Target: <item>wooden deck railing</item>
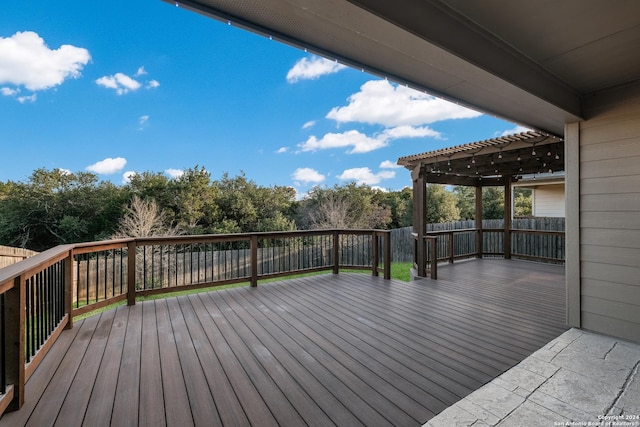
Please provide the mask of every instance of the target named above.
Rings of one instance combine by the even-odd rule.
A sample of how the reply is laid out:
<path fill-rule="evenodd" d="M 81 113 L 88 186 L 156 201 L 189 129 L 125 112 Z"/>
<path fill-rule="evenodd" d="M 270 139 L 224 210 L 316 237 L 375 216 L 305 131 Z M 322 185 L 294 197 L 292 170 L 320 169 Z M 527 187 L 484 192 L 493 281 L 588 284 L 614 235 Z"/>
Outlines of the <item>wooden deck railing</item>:
<path fill-rule="evenodd" d="M 24 402 L 25 383 L 63 330 L 73 326 L 73 316 L 125 300 L 131 305 L 135 304 L 136 296 L 164 293 L 243 282 L 256 286 L 260 279 L 317 271 L 331 271 L 336 274 L 342 269 L 369 269 L 375 277 L 382 272 L 385 279 L 389 279 L 391 258 L 390 232 L 378 230 L 321 230 L 307 231 L 124 239 L 59 246 L 0 270 L 0 415 L 6 411 L 18 409 Z"/>
<path fill-rule="evenodd" d="M 432 279 L 437 279 L 437 262 L 447 262 L 452 263 L 456 260 L 468 258 L 488 256 L 502 256 L 506 258 L 516 258 L 557 263 L 564 263 L 565 231 L 534 230 L 524 229 L 510 229 L 508 233 L 509 244 L 505 249 L 505 230 L 496 228 L 469 229 L 457 229 L 429 232 L 420 239 L 415 233 L 416 244 L 424 245 L 423 252 L 425 256 L 423 261 L 414 256 L 414 267 L 425 275 L 429 274 Z M 480 234 L 482 236 L 481 245 L 477 245 Z M 415 254 L 420 253 L 416 249 Z"/>

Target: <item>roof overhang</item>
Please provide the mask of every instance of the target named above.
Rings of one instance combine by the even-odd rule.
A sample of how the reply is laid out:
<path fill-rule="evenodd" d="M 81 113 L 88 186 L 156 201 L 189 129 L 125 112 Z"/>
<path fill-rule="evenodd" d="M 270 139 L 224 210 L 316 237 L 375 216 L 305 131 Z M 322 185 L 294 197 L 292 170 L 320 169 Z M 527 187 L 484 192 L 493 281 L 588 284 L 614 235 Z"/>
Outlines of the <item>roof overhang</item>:
<path fill-rule="evenodd" d="M 634 0 L 600 1 L 568 0 L 561 2 L 540 4 L 529 0 L 485 0 L 481 2 L 458 0 L 293 0 L 164 0 L 290 44 L 484 112 L 552 134 L 563 135 L 565 124 L 583 119 L 582 103 L 585 98 L 606 89 L 638 81 L 640 77 L 640 55 L 635 55 L 640 39 L 640 2 Z"/>

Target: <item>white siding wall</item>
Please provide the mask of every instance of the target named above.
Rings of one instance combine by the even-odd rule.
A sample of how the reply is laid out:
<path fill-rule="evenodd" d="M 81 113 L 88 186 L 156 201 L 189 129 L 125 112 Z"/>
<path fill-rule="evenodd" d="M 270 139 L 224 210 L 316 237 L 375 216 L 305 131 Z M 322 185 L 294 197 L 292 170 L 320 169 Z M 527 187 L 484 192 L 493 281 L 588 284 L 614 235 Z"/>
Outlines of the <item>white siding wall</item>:
<path fill-rule="evenodd" d="M 580 259 L 581 327 L 640 342 L 640 85 L 625 90 L 595 97 L 590 101 L 585 112 L 589 119 L 579 124 L 580 156 Z"/>
<path fill-rule="evenodd" d="M 533 194 L 533 215 L 539 217 L 565 217 L 565 197 L 564 184 L 550 184 L 548 185 L 541 185 L 535 188 Z"/>

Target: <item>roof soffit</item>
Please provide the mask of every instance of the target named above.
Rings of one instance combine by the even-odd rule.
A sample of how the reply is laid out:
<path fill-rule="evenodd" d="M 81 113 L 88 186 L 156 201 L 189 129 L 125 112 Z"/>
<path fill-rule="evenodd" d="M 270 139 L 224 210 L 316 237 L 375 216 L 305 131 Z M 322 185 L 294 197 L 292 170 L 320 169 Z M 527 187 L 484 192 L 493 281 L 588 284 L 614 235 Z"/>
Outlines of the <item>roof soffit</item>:
<path fill-rule="evenodd" d="M 557 134 L 563 134 L 565 122 L 580 120 L 579 103 L 575 104 L 576 98 L 570 95 L 567 102 L 552 103 L 536 94 L 477 66 L 420 37 L 345 0 L 326 0 L 322 2 L 307 0 L 179 0 L 180 6 L 196 10 L 201 13 L 274 38 L 370 72 L 487 113 L 534 128 Z M 565 87 L 556 92 L 568 94 Z"/>

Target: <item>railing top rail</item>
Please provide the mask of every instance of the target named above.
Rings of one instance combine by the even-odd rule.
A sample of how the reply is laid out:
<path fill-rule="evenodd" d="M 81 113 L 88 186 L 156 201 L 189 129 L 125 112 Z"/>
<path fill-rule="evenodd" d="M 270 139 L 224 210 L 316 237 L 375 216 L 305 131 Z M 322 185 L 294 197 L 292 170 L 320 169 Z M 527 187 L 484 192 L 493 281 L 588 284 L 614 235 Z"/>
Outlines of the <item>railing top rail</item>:
<path fill-rule="evenodd" d="M 472 232 L 480 230 L 477 228 L 466 228 L 464 229 L 460 229 L 440 230 L 428 231 L 425 236 L 431 235 L 450 234 L 455 233 Z"/>
<path fill-rule="evenodd" d="M 0 269 L 0 286 L 24 274 L 41 269 L 45 266 L 65 257 L 72 251 L 79 253 L 91 252 L 93 250 L 104 250 L 100 248 L 125 247 L 129 242 L 134 242 L 138 245 L 167 244 L 181 244 L 211 242 L 249 240 L 254 236 L 261 238 L 278 238 L 326 235 L 335 233 L 342 234 L 380 234 L 390 233 L 390 230 L 368 229 L 326 229 L 322 230 L 305 230 L 249 233 L 199 235 L 181 236 L 167 236 L 136 238 L 128 238 L 60 245 L 40 253 L 18 263 Z"/>

